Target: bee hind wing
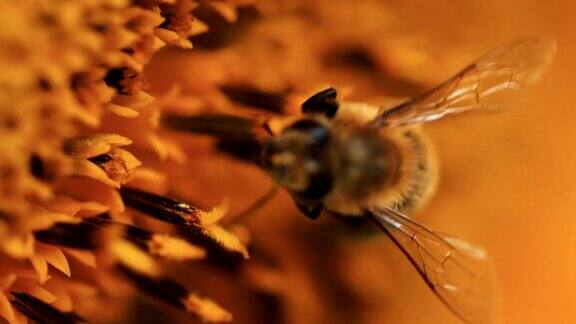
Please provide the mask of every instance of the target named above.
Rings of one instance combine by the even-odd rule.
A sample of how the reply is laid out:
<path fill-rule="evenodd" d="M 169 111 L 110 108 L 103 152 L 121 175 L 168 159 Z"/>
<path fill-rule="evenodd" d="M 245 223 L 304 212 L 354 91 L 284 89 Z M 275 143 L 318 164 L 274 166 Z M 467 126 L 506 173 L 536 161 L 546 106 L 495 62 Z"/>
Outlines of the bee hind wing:
<path fill-rule="evenodd" d="M 490 258 L 484 250 L 465 241 L 437 233 L 411 220 L 406 216 L 387 208 L 383 209 L 373 208 L 369 212 L 386 234 L 408 259 L 429 287 L 435 294 L 454 314 L 467 323 L 499 323 L 500 292 L 495 270 Z"/>
<path fill-rule="evenodd" d="M 532 38 L 521 39 L 500 46 L 476 60 L 452 77 L 427 92 L 393 108 L 382 112 L 371 124 L 376 127 L 389 126 L 401 126 L 409 124 L 434 121 L 447 116 L 471 111 L 494 110 L 507 103 L 508 95 L 537 81 L 552 62 L 556 48 L 555 41 Z"/>

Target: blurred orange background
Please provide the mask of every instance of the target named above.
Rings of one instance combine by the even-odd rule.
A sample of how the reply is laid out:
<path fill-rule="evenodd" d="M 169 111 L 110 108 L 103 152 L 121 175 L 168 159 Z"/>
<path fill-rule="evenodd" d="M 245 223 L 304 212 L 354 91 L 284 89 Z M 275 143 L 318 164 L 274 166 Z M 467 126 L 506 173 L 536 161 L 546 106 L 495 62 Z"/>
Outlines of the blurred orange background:
<path fill-rule="evenodd" d="M 302 96 L 330 83 L 339 87 L 348 99 L 367 100 L 390 96 L 410 96 L 445 79 L 474 59 L 499 44 L 527 35 L 555 38 L 558 46 L 557 56 L 549 72 L 537 86 L 529 90 L 530 102 L 523 108 L 498 114 L 461 116 L 424 126 L 436 144 L 442 169 L 439 191 L 428 207 L 414 217 L 433 228 L 463 238 L 486 248 L 494 259 L 502 285 L 505 323 L 571 323 L 576 317 L 576 152 L 575 102 L 576 62 L 575 1 L 390 1 L 267 1 L 260 3 L 265 18 L 254 18 L 233 47 L 220 50 L 202 48 L 201 44 L 193 52 L 163 51 L 149 67 L 149 80 L 159 94 L 175 83 L 180 85 L 183 96 L 205 92 L 205 86 L 231 78 L 276 91 L 288 85 L 299 95 L 292 98 L 288 110 L 294 110 Z M 248 287 L 234 276 L 223 279 L 206 279 L 195 284 L 209 292 L 234 314 L 237 323 L 253 323 L 266 318 L 283 318 L 290 323 L 460 323 L 457 319 L 436 299 L 402 255 L 383 236 L 361 239 L 339 234 L 328 221 L 310 222 L 298 214 L 287 196 L 283 193 L 247 223 L 254 245 L 260 252 L 254 254 L 242 274 L 264 291 L 279 297 L 279 306 L 270 306 L 269 312 L 282 312 L 281 317 L 266 317 L 263 305 L 246 300 Z M 207 205 L 213 205 L 225 198 L 230 198 L 233 213 L 242 209 L 267 190 L 270 181 L 263 173 L 222 156 L 192 158 L 187 165 L 168 167 L 174 195 L 197 199 Z M 370 53 L 382 69 L 378 74 L 353 71 L 335 61 L 325 60 L 327 51 L 333 43 L 337 47 L 357 44 Z M 187 146 L 187 153 L 192 157 L 204 150 L 201 146 Z M 185 141 L 182 134 L 173 136 Z"/>

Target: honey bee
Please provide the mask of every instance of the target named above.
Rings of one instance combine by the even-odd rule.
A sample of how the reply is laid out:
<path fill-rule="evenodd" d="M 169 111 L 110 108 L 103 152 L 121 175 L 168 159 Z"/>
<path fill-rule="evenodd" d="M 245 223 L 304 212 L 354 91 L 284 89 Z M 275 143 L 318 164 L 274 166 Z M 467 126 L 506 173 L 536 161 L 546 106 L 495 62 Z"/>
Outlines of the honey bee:
<path fill-rule="evenodd" d="M 265 141 L 261 155 L 262 166 L 280 186 L 288 190 L 300 211 L 313 220 L 323 211 L 345 217 L 367 217 L 374 220 L 405 255 L 431 289 L 450 310 L 465 322 L 482 323 L 489 321 L 496 311 L 498 296 L 497 282 L 491 262 L 485 251 L 465 241 L 436 232 L 408 218 L 432 197 L 438 182 L 438 167 L 433 147 L 421 128 L 421 124 L 467 112 L 495 110 L 501 105 L 503 97 L 538 80 L 552 60 L 555 50 L 555 42 L 527 37 L 498 47 L 475 61 L 449 79 L 423 94 L 394 107 L 378 107 L 362 103 L 338 102 L 335 88 L 330 88 L 314 94 L 302 104 L 302 114 L 275 132 Z"/>

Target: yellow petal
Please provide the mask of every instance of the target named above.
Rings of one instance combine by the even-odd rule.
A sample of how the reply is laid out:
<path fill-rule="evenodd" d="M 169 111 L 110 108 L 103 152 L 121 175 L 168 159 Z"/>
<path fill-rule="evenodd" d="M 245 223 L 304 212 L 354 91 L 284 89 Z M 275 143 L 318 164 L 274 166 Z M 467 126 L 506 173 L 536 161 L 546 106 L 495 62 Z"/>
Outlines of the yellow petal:
<path fill-rule="evenodd" d="M 65 146 L 65 152 L 69 155 L 78 158 L 88 158 L 96 156 L 107 153 L 110 150 L 111 146 L 105 142 L 88 139 L 84 139 L 80 140 L 75 140 L 68 142 Z"/>
<path fill-rule="evenodd" d="M 164 140 L 163 143 L 166 149 L 168 156 L 168 158 L 178 163 L 182 164 L 186 162 L 188 158 L 186 154 L 182 148 L 178 143 L 170 141 L 171 140 Z"/>
<path fill-rule="evenodd" d="M 184 302 L 186 309 L 189 311 L 199 315 L 204 321 L 209 322 L 227 322 L 233 319 L 232 315 L 217 304 L 213 301 L 209 299 L 200 297 L 191 293 Z"/>
<path fill-rule="evenodd" d="M 116 148 L 111 151 L 111 153 L 117 154 L 119 158 L 123 160 L 126 166 L 126 167 L 129 171 L 143 164 L 133 155 L 128 151 L 120 148 Z"/>
<path fill-rule="evenodd" d="M 6 296 L 2 293 L 0 293 L 0 315 L 10 323 L 14 323 L 15 317 L 14 315 L 14 311 L 10 302 Z"/>
<path fill-rule="evenodd" d="M 70 294 L 64 293 L 63 293 L 55 295 L 56 299 L 52 304 L 54 307 L 64 312 L 70 312 L 74 310 L 72 296 L 71 298 Z"/>
<path fill-rule="evenodd" d="M 76 214 L 77 217 L 81 218 L 85 217 L 89 217 L 101 214 L 109 210 L 109 207 L 105 205 L 95 202 L 78 202 L 79 210 Z"/>
<path fill-rule="evenodd" d="M 113 104 L 108 104 L 107 107 L 113 113 L 122 117 L 129 118 L 134 118 L 139 116 L 139 112 L 138 111 L 134 109 Z"/>
<path fill-rule="evenodd" d="M 28 279 L 37 280 L 38 275 L 30 265 L 27 259 L 25 260 L 17 260 L 13 258 L 4 256 L 0 259 L 0 269 L 3 273 L 8 271 L 17 275 L 17 277 L 21 279 L 23 278 Z M 17 279 L 16 283 L 19 281 Z"/>
<path fill-rule="evenodd" d="M 8 255 L 14 258 L 19 259 L 24 259 L 33 255 L 33 246 L 34 242 L 33 238 L 31 234 L 23 235 L 14 234 L 3 238 L 2 247 L 3 251 Z"/>
<path fill-rule="evenodd" d="M 116 146 L 123 146 L 132 144 L 131 140 L 123 136 L 116 134 L 98 134 L 93 137 L 94 140 L 104 142 L 111 145 Z"/>
<path fill-rule="evenodd" d="M 155 98 L 149 94 L 143 91 L 138 91 L 137 93 L 129 96 L 123 95 L 119 95 L 114 98 L 114 103 L 118 105 L 124 106 L 135 109 L 143 108 L 144 107 L 155 101 Z"/>
<path fill-rule="evenodd" d="M 53 303 L 56 299 L 56 296 L 55 296 L 47 290 L 31 281 L 20 281 L 14 286 L 14 290 L 17 290 L 26 292 L 49 304 Z"/>
<path fill-rule="evenodd" d="M 95 255 L 91 252 L 75 249 L 67 248 L 63 248 L 63 251 L 67 254 L 71 255 L 79 261 L 87 266 L 92 268 L 96 268 L 96 260 Z"/>
<path fill-rule="evenodd" d="M 181 38 L 171 43 L 173 45 L 186 49 L 191 49 L 193 48 L 193 44 L 189 40 L 184 38 Z"/>
<path fill-rule="evenodd" d="M 42 283 L 46 282 L 48 278 L 48 265 L 46 261 L 42 258 L 36 255 L 29 258 L 29 259 L 32 264 L 32 265 L 38 276 L 38 280 Z"/>
<path fill-rule="evenodd" d="M 50 264 L 60 271 L 68 276 L 71 276 L 69 265 L 67 260 L 64 254 L 60 248 L 40 243 L 36 243 L 36 254 L 40 256 Z"/>
<path fill-rule="evenodd" d="M 136 272 L 153 277 L 158 277 L 162 275 L 162 271 L 158 264 L 148 255 L 133 244 L 121 239 L 115 239 L 110 244 L 109 248 L 111 252 L 121 264 Z"/>
<path fill-rule="evenodd" d="M 237 19 L 237 13 L 235 8 L 229 4 L 225 3 L 226 2 L 215 1 L 211 1 L 206 3 L 210 6 L 221 15 L 228 21 L 231 22 L 235 22 Z"/>
<path fill-rule="evenodd" d="M 195 19 L 192 23 L 192 30 L 190 31 L 190 35 L 193 36 L 203 33 L 207 32 L 209 29 L 208 25 L 201 21 L 197 19 Z"/>
<path fill-rule="evenodd" d="M 155 134 L 151 134 L 148 138 L 148 140 L 150 144 L 160 160 L 166 160 L 168 156 L 168 150 L 164 142 L 159 136 Z"/>
<path fill-rule="evenodd" d="M 249 254 L 246 248 L 240 241 L 237 236 L 227 231 L 223 228 L 217 225 L 213 225 L 205 228 L 206 233 L 210 236 L 214 238 L 219 242 L 221 246 L 228 250 L 238 252 L 245 258 L 249 258 Z"/>
<path fill-rule="evenodd" d="M 0 274 L 0 291 L 3 291 L 8 289 L 13 282 L 17 279 L 17 275 L 16 274 L 11 272 L 7 272 L 3 271 L 4 272 L 1 276 Z"/>
<path fill-rule="evenodd" d="M 180 37 L 176 32 L 163 28 L 157 28 L 155 31 L 155 35 L 159 38 L 166 43 L 170 43 L 174 42 L 180 38 Z"/>
<path fill-rule="evenodd" d="M 130 180 L 129 181 L 130 185 L 139 188 L 145 188 L 149 191 L 158 193 L 164 191 L 160 189 L 162 189 L 165 187 L 166 177 L 163 173 L 153 169 L 145 167 L 140 167 L 135 170 Z"/>
<path fill-rule="evenodd" d="M 78 177 L 71 177 L 64 180 L 59 188 L 61 192 L 81 201 L 95 201 L 102 205 L 108 206 L 110 212 L 122 212 L 124 209 L 124 204 L 117 190 L 99 181 L 90 178 Z"/>
<path fill-rule="evenodd" d="M 67 142 L 64 148 L 66 154 L 81 159 L 89 158 L 108 153 L 112 147 L 124 146 L 132 144 L 131 140 L 123 136 L 116 134 L 99 134 L 85 138 L 77 138 Z"/>
<path fill-rule="evenodd" d="M 105 184 L 115 188 L 120 188 L 120 183 L 117 182 L 109 178 L 107 173 L 102 169 L 92 162 L 88 160 L 82 160 L 78 159 L 74 161 L 73 168 L 73 173 L 78 176 L 81 176 L 94 179 L 99 181 Z"/>
<path fill-rule="evenodd" d="M 172 236 L 164 234 L 154 234 L 151 240 L 148 242 L 149 252 L 153 255 L 170 260 L 177 261 L 182 261 L 195 259 L 199 259 L 205 257 L 206 253 L 203 249 L 189 243 L 185 240 Z"/>
<path fill-rule="evenodd" d="M 211 225 L 216 223 L 228 213 L 229 209 L 229 201 L 226 199 L 220 204 L 215 207 L 211 210 L 207 212 L 203 211 L 199 211 L 198 214 L 199 219 L 202 225 L 206 226 Z"/>

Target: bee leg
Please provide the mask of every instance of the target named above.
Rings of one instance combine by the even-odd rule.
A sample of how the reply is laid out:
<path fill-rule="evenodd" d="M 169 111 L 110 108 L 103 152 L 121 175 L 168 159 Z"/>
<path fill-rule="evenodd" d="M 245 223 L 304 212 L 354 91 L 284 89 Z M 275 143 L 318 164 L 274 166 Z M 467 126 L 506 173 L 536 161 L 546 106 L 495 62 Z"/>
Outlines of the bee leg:
<path fill-rule="evenodd" d="M 337 90 L 331 87 L 315 94 L 306 100 L 302 105 L 302 113 L 315 113 L 324 114 L 326 117 L 331 118 L 337 113 L 339 107 L 339 103 L 336 99 L 337 95 Z"/>
<path fill-rule="evenodd" d="M 275 182 L 272 187 L 255 201 L 245 209 L 240 212 L 234 216 L 230 218 L 234 223 L 241 223 L 245 222 L 248 218 L 252 216 L 268 204 L 276 195 L 278 191 L 279 187 Z M 223 221 L 224 225 L 229 222 Z"/>
<path fill-rule="evenodd" d="M 300 212 L 304 214 L 307 217 L 312 220 L 314 220 L 318 218 L 323 209 L 323 204 L 315 204 L 302 202 L 296 199 L 294 199 L 294 201 L 296 205 Z"/>

